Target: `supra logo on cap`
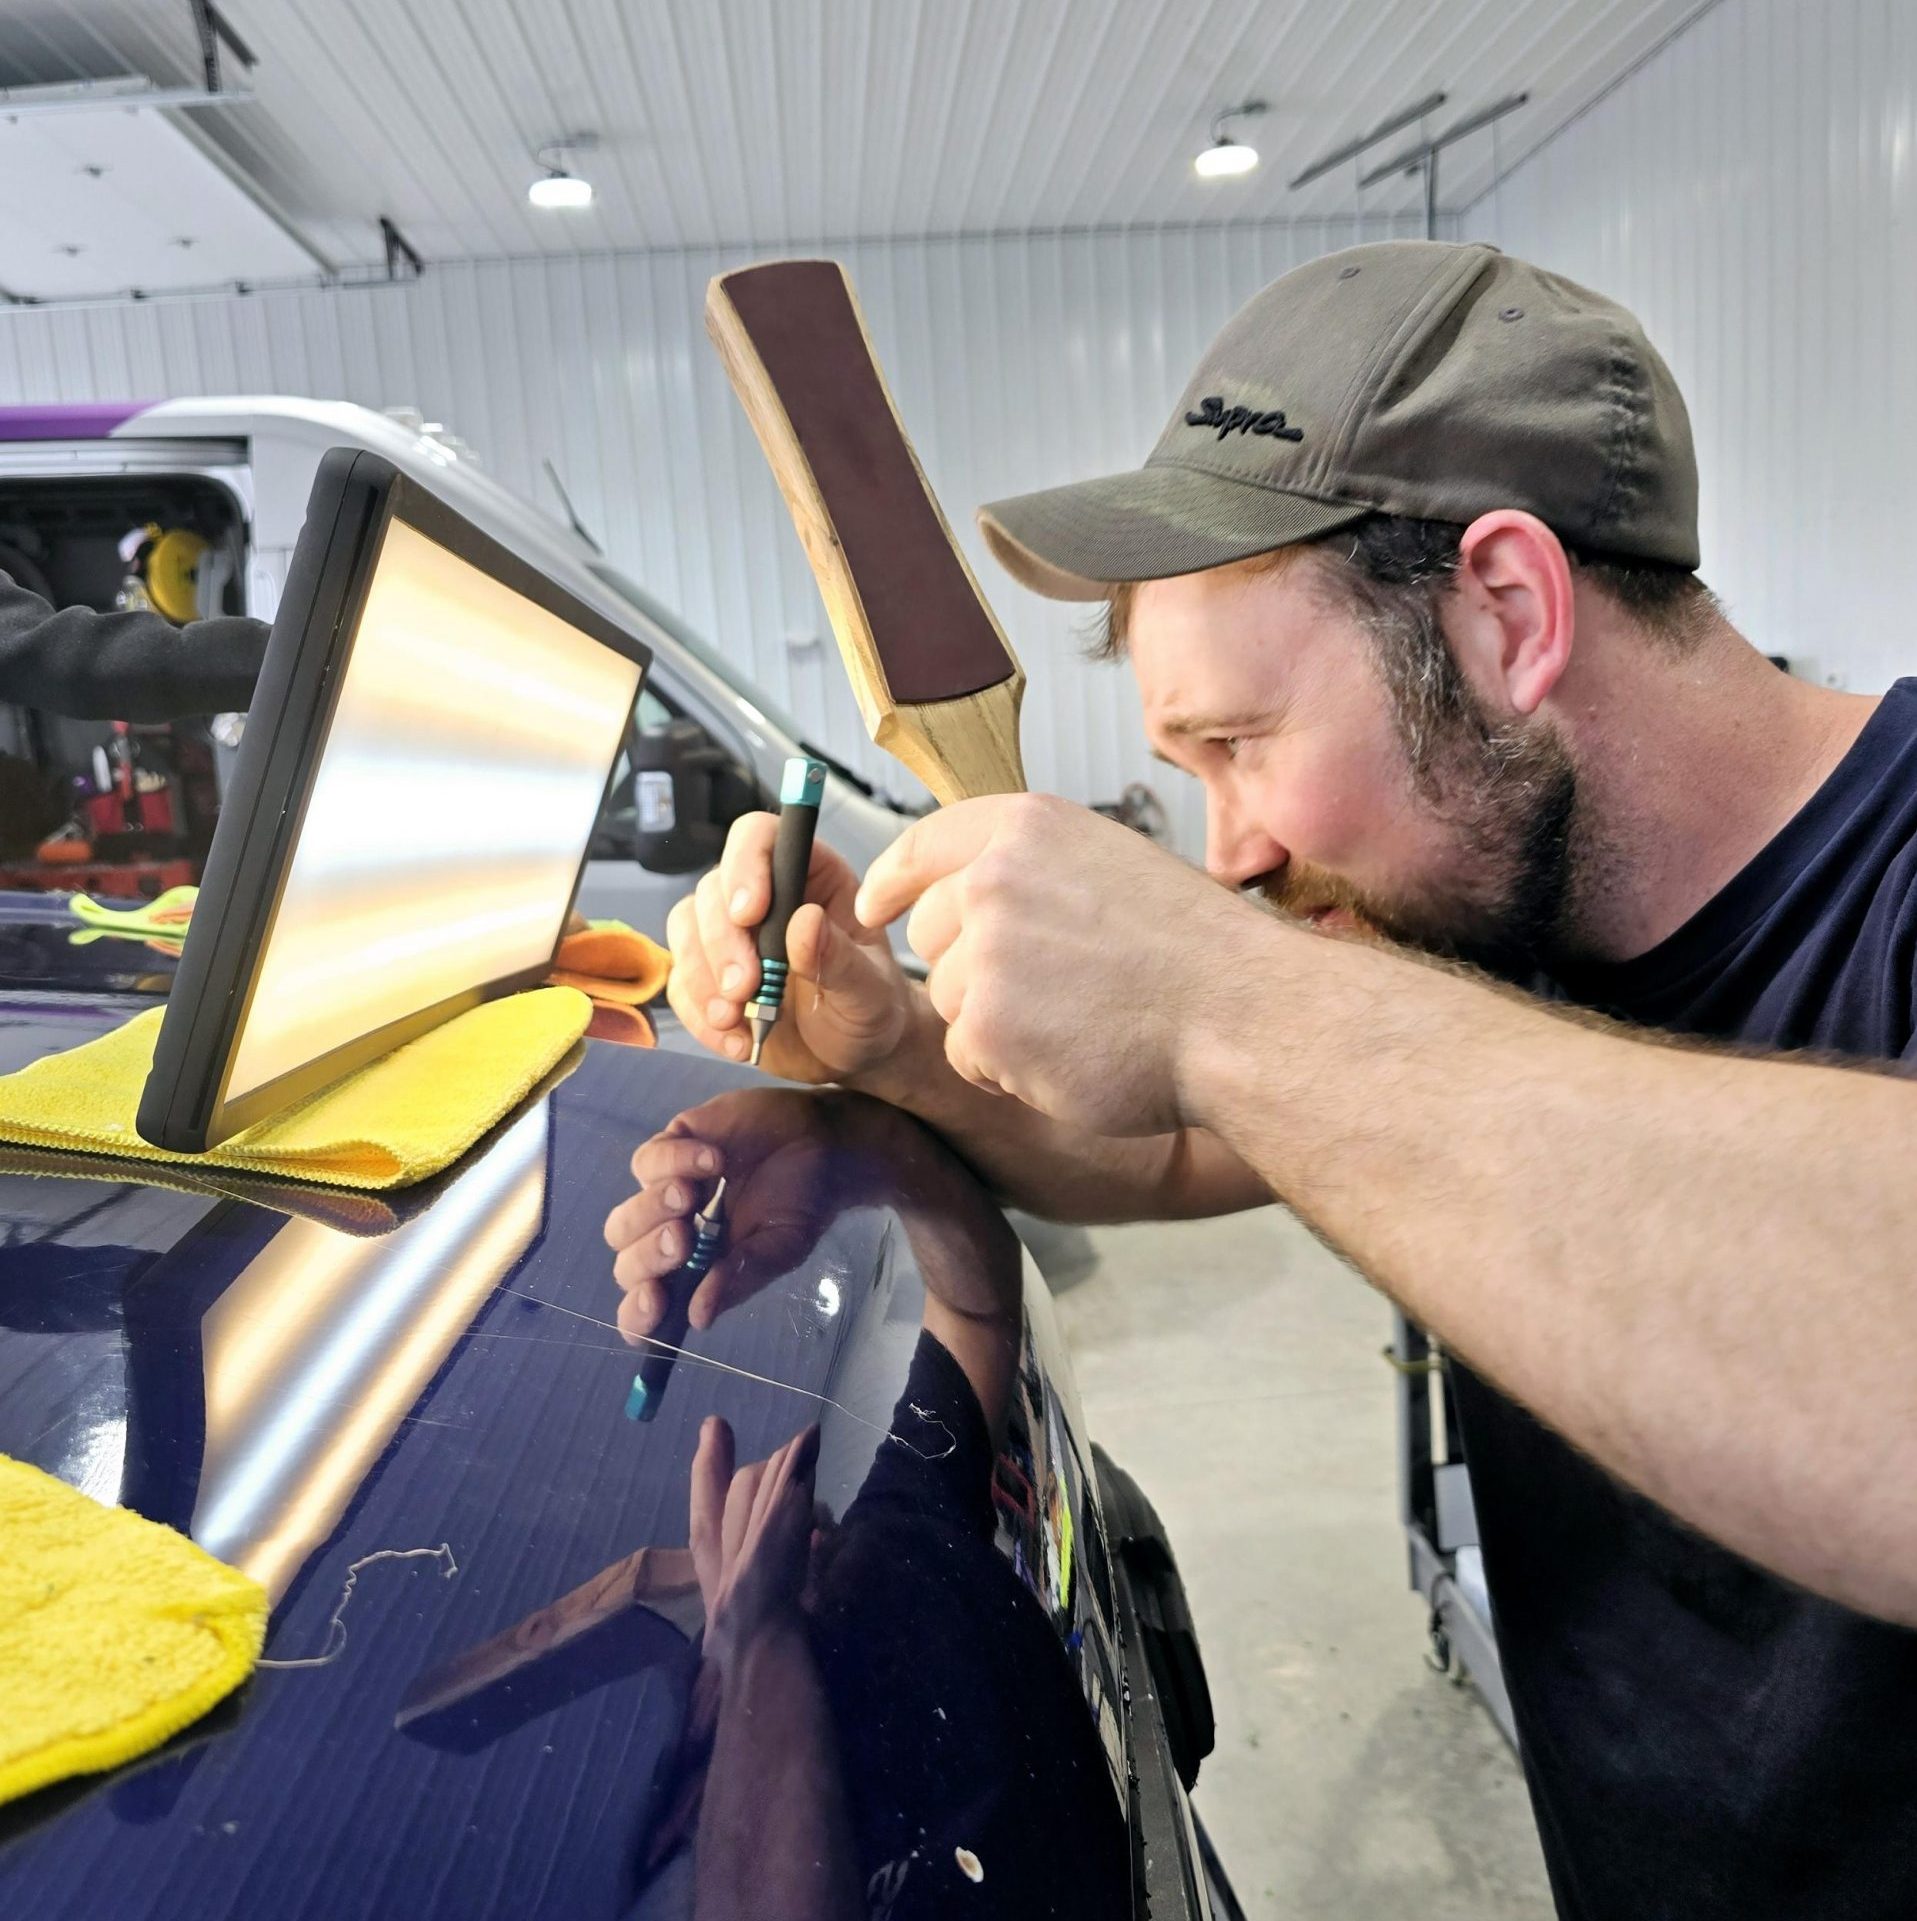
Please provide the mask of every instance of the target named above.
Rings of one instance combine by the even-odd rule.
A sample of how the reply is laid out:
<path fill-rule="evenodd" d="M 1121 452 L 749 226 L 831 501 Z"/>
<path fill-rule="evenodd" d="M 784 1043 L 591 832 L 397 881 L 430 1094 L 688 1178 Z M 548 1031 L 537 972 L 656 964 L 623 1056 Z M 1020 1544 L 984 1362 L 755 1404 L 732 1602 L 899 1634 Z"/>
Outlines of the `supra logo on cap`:
<path fill-rule="evenodd" d="M 1183 419 L 1188 426 L 1215 429 L 1217 438 L 1221 441 L 1232 432 L 1269 436 L 1296 442 L 1304 438 L 1302 430 L 1288 424 L 1285 411 L 1256 411 L 1241 405 L 1227 407 L 1222 396 L 1204 396 L 1197 411 L 1187 412 Z"/>

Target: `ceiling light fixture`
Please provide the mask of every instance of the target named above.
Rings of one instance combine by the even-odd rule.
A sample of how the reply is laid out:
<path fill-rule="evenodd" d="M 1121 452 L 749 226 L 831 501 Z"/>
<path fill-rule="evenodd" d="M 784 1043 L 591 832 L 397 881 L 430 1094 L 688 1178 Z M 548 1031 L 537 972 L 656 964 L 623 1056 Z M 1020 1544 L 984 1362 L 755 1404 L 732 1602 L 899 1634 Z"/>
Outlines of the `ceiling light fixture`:
<path fill-rule="evenodd" d="M 529 203 L 542 210 L 567 210 L 585 208 L 593 202 L 594 191 L 590 181 L 575 173 L 563 163 L 566 156 L 592 150 L 597 143 L 593 135 L 579 134 L 543 146 L 535 152 L 535 160 L 547 170 L 531 182 L 527 190 Z"/>
<path fill-rule="evenodd" d="M 1225 124 L 1234 119 L 1259 117 L 1268 110 L 1263 100 L 1252 100 L 1217 114 L 1211 124 L 1212 143 L 1197 154 L 1193 162 L 1194 171 L 1202 178 L 1212 179 L 1247 174 L 1259 165 L 1259 154 L 1253 146 L 1229 136 Z"/>

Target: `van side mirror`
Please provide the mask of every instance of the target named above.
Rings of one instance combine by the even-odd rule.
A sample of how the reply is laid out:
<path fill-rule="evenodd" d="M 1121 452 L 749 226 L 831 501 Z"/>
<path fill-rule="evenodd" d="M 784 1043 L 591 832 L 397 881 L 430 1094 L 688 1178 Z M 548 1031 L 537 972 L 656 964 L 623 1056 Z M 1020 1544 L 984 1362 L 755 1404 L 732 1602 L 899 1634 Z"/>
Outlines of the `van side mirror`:
<path fill-rule="evenodd" d="M 693 718 L 675 717 L 663 726 L 639 731 L 631 746 L 637 860 L 650 872 L 679 875 L 708 867 L 718 860 L 729 824 L 756 803 L 753 779 Z"/>

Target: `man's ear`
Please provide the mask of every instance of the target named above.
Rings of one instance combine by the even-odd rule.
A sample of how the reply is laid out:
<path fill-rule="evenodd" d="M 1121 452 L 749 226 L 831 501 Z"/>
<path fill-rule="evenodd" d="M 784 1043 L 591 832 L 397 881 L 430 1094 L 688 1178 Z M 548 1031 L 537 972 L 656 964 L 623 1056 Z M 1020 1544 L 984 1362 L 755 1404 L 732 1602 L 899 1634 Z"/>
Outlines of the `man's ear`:
<path fill-rule="evenodd" d="M 1460 542 L 1452 641 L 1466 678 L 1508 711 L 1525 717 L 1537 711 L 1552 692 L 1569 663 L 1575 632 L 1574 597 L 1569 560 L 1560 541 L 1542 521 L 1526 512 L 1506 508 L 1482 515 L 1465 530 Z"/>

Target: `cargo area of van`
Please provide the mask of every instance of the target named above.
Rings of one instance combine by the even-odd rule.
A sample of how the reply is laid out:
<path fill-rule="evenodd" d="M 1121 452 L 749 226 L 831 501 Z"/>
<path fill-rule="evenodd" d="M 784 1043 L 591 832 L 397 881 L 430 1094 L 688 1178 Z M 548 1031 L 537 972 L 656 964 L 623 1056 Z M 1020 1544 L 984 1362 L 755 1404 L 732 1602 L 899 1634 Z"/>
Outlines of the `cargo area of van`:
<path fill-rule="evenodd" d="M 23 706 L 3 705 L 0 716 L 0 887 L 82 888 L 107 897 L 142 896 L 197 880 L 218 814 L 217 732 L 232 728 L 211 715 L 150 725 L 66 718 Z M 180 625 L 208 615 L 243 613 L 247 526 L 240 504 L 223 484 L 203 475 L 138 475 L 0 478 L 0 572 L 57 608 L 150 609 Z"/>
<path fill-rule="evenodd" d="M 548 575 L 646 640 L 652 664 L 579 884 L 578 909 L 663 938 L 668 911 L 716 858 L 731 820 L 776 793 L 784 761 L 805 752 L 829 765 L 819 831 L 861 872 L 909 821 L 910 813 L 808 739 L 771 694 L 741 672 L 746 637 L 699 634 L 608 559 L 587 529 L 554 517 L 501 485 L 463 443 L 402 407 L 382 413 L 357 405 L 281 394 L 0 408 L 0 571 L 56 606 L 150 606 L 178 624 L 219 613 L 273 620 L 320 460 L 331 447 L 362 447 L 393 463 Z M 154 727 L 66 719 L 0 703 L 0 887 L 144 899 L 198 878 L 245 720 L 216 714 Z"/>

